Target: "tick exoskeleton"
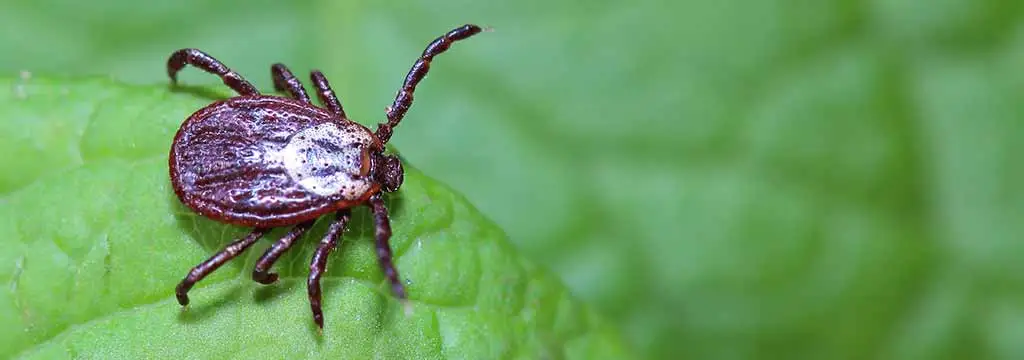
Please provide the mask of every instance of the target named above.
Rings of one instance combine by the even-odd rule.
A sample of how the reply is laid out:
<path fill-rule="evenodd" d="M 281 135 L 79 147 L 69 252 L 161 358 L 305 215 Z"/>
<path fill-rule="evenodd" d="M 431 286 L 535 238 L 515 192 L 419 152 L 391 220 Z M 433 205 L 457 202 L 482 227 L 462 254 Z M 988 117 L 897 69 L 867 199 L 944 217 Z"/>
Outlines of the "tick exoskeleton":
<path fill-rule="evenodd" d="M 278 275 L 269 271 L 278 258 L 294 244 L 320 216 L 334 212 L 336 217 L 313 254 L 307 284 L 308 294 L 314 322 L 323 329 L 320 278 L 326 267 L 328 255 L 336 246 L 349 220 L 352 206 L 368 205 L 374 219 L 376 248 L 379 262 L 395 296 L 404 301 L 406 293 L 393 262 L 389 242 L 391 230 L 383 193 L 397 191 L 403 180 L 403 168 L 398 157 L 385 153 L 385 145 L 411 105 L 415 88 L 427 73 L 433 58 L 444 52 L 455 42 L 480 33 L 482 29 L 475 25 L 464 25 L 448 32 L 430 43 L 408 73 L 395 99 L 386 112 L 387 121 L 378 125 L 376 133 L 349 119 L 323 74 L 315 70 L 310 74 L 322 107 L 315 106 L 295 76 L 282 64 L 272 64 L 271 73 L 276 90 L 288 92 L 290 98 L 260 94 L 252 84 L 211 56 L 197 49 L 183 49 L 172 53 L 167 64 L 168 75 L 175 84 L 176 74 L 187 64 L 218 76 L 240 96 L 215 102 L 199 110 L 186 119 L 175 136 L 169 155 L 170 177 L 173 189 L 182 202 L 197 213 L 220 222 L 255 228 L 246 236 L 233 242 L 207 260 L 194 267 L 176 288 L 177 301 L 183 306 L 189 303 L 188 292 L 193 285 L 248 248 L 273 228 L 292 226 L 290 230 L 260 257 L 252 272 L 252 279 L 263 284 L 275 283 Z"/>

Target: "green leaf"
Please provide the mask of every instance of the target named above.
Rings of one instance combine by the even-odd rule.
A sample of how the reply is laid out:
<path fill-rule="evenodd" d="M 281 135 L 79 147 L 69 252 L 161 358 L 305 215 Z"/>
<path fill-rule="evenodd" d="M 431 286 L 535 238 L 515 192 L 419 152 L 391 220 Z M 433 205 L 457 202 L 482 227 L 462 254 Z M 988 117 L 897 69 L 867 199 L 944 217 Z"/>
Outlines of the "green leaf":
<path fill-rule="evenodd" d="M 167 86 L 128 86 L 106 80 L 43 78 L 26 74 L 22 78 L 0 80 L 0 149 L 3 171 L 0 177 L 0 279 L 9 279 L 9 287 L 0 292 L 0 357 L 47 358 L 177 358 L 272 357 L 351 358 L 622 358 L 628 351 L 613 328 L 567 292 L 557 279 L 518 255 L 507 242 L 506 235 L 456 193 L 408 165 L 405 186 L 389 198 L 397 266 L 408 287 L 413 311 L 407 315 L 386 289 L 372 247 L 372 228 L 364 208 L 358 209 L 324 280 L 325 328 L 321 336 L 312 323 L 304 284 L 313 243 L 325 232 L 324 220 L 275 265 L 283 277 L 276 285 L 259 285 L 249 279 L 252 263 L 272 241 L 266 240 L 198 284 L 191 292 L 192 304 L 183 311 L 172 296 L 175 284 L 193 266 L 247 231 L 199 217 L 180 204 L 168 185 L 167 154 L 173 134 L 186 116 L 212 100 L 202 91 L 168 91 Z M 280 228 L 266 238 L 281 236 Z"/>

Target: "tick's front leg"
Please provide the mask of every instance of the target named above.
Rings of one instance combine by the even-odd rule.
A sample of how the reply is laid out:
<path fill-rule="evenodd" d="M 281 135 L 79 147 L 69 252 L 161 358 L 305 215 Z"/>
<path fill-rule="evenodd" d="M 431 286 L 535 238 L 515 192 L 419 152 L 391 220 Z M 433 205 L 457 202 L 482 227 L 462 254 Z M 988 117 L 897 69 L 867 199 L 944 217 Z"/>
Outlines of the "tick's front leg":
<path fill-rule="evenodd" d="M 458 41 L 466 39 L 483 31 L 479 26 L 468 24 L 452 30 L 437 38 L 429 44 L 407 74 L 391 106 L 387 107 L 387 122 L 379 124 L 376 133 L 377 137 L 386 144 L 390 139 L 394 128 L 398 125 L 413 102 L 413 94 L 417 85 L 427 74 L 434 57 L 447 51 L 451 45 Z"/>

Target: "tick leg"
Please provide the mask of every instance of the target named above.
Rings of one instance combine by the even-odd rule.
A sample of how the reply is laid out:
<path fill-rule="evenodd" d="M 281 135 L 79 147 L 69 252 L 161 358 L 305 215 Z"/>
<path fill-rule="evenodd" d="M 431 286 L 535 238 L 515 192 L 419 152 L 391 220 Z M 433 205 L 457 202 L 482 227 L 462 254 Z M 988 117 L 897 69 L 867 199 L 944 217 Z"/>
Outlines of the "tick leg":
<path fill-rule="evenodd" d="M 335 249 L 342 234 L 346 227 L 351 215 L 349 210 L 338 211 L 336 219 L 332 224 L 317 248 L 312 258 L 307 283 L 309 301 L 313 315 L 314 321 L 319 328 L 323 329 L 323 316 L 321 306 L 321 292 L 320 279 L 322 275 L 326 270 L 328 256 Z"/>
<path fill-rule="evenodd" d="M 388 215 L 388 211 L 380 194 L 377 194 L 369 199 L 369 205 L 374 216 L 375 224 L 376 249 L 380 265 L 383 272 L 389 281 L 393 292 L 396 297 L 401 300 L 406 300 L 406 293 L 404 287 L 400 281 L 398 273 L 393 263 L 392 252 L 389 241 L 392 234 Z"/>
<path fill-rule="evenodd" d="M 179 303 L 184 306 L 190 302 L 187 293 L 193 286 L 196 283 L 211 273 L 224 264 L 237 256 L 256 242 L 262 236 L 269 232 L 270 228 L 257 228 L 241 239 L 235 241 L 207 260 L 194 267 L 180 283 L 176 288 L 176 296 Z"/>
<path fill-rule="evenodd" d="M 219 76 L 225 84 L 241 95 L 254 95 L 258 94 L 258 90 L 250 83 L 238 74 L 224 65 L 219 61 L 213 57 L 197 49 L 188 48 L 179 50 L 173 53 L 168 60 L 167 65 L 167 72 L 173 83 L 177 83 L 177 74 L 186 64 L 194 66 L 202 70 Z"/>
<path fill-rule="evenodd" d="M 277 281 L 278 274 L 269 272 L 269 270 L 282 254 L 288 250 L 300 236 L 310 229 L 316 220 L 311 220 L 295 226 L 288 233 L 267 249 L 257 262 L 252 273 L 252 279 L 257 282 L 264 284 L 271 284 Z"/>
<path fill-rule="evenodd" d="M 341 104 L 326 78 L 319 70 L 313 70 L 311 73 L 311 79 L 318 92 L 318 97 L 327 109 L 345 119 L 346 116 Z"/>
<path fill-rule="evenodd" d="M 271 68 L 271 72 L 274 84 L 275 90 L 280 91 L 286 91 L 291 96 L 296 99 L 306 103 L 311 103 L 308 95 L 300 82 L 286 66 L 280 63 L 274 63 Z"/>
<path fill-rule="evenodd" d="M 481 32 L 481 28 L 475 25 L 468 24 L 452 30 L 431 42 L 426 48 L 418 60 L 414 64 L 406 76 L 402 85 L 392 105 L 386 109 L 387 123 L 379 124 L 376 133 L 377 137 L 384 143 L 388 142 L 392 134 L 393 128 L 398 125 L 413 102 L 413 93 L 418 83 L 426 76 L 434 57 L 448 50 L 454 42 L 468 38 Z"/>

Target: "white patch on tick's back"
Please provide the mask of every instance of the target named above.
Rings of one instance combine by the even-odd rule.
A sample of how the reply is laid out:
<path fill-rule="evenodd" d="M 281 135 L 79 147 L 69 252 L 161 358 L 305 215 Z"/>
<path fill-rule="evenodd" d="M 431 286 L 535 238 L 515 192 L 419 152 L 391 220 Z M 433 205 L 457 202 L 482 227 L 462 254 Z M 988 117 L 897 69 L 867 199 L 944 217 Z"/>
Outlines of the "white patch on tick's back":
<path fill-rule="evenodd" d="M 369 140 L 362 132 L 355 129 L 347 131 L 335 123 L 324 123 L 303 130 L 292 135 L 288 143 L 280 152 L 280 158 L 289 176 L 307 191 L 323 196 L 342 194 L 344 198 L 351 199 L 357 198 L 370 189 L 371 185 L 368 179 L 359 176 L 362 164 L 363 152 Z"/>

